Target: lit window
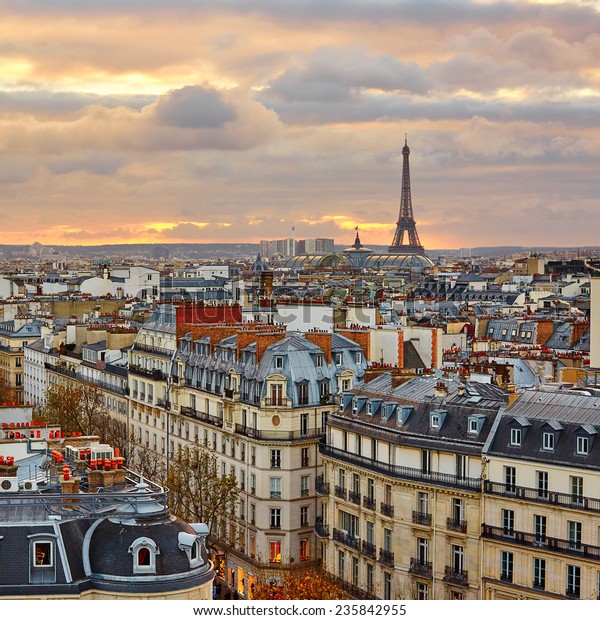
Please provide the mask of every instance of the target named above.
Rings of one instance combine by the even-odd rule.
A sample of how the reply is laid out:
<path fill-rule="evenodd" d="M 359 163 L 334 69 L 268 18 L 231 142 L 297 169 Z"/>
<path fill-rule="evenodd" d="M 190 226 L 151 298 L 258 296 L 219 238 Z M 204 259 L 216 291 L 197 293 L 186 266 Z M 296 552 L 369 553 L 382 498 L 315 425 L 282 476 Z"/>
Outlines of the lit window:
<path fill-rule="evenodd" d="M 53 567 L 53 546 L 51 541 L 39 541 L 33 543 L 33 563 L 34 567 Z"/>
<path fill-rule="evenodd" d="M 281 541 L 270 541 L 269 545 L 270 551 L 270 562 L 274 562 L 281 563 Z"/>
<path fill-rule="evenodd" d="M 141 537 L 134 541 L 129 548 L 129 552 L 133 555 L 134 560 L 133 567 L 134 574 L 156 574 L 156 556 L 160 554 L 160 550 L 154 541 L 145 537 Z"/>

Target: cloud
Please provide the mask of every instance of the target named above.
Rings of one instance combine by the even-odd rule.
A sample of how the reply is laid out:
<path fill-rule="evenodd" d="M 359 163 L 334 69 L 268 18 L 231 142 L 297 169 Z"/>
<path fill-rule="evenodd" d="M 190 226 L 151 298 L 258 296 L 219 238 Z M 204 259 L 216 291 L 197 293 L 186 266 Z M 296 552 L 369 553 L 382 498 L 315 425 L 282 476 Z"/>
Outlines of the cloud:
<path fill-rule="evenodd" d="M 175 127 L 191 129 L 219 128 L 229 122 L 236 120 L 237 115 L 231 103 L 226 103 L 222 95 L 216 90 L 199 86 L 187 86 L 161 97 L 156 104 L 154 111 L 157 121 Z"/>
<path fill-rule="evenodd" d="M 129 162 L 124 155 L 96 152 L 81 158 L 67 158 L 51 161 L 47 165 L 48 170 L 54 174 L 66 174 L 74 172 L 84 172 L 104 176 L 109 176 L 113 175 Z"/>
<path fill-rule="evenodd" d="M 289 69 L 276 78 L 270 81 L 267 88 L 261 95 L 262 100 L 276 99 L 284 101 L 313 101 L 327 103 L 355 100 L 361 90 L 374 89 L 385 91 L 413 92 L 423 94 L 432 86 L 431 82 L 415 62 L 403 62 L 389 56 L 374 58 L 357 49 L 344 50 L 321 47 L 300 61 L 301 66 Z"/>

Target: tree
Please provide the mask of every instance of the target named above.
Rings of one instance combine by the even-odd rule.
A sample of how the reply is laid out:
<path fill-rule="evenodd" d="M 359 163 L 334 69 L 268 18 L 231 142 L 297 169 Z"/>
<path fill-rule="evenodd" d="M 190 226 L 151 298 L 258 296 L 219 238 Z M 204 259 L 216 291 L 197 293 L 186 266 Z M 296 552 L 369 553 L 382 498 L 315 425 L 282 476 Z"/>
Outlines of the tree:
<path fill-rule="evenodd" d="M 267 600 L 271 599 L 282 600 L 345 600 L 349 598 L 348 594 L 344 591 L 338 583 L 326 573 L 316 568 L 298 573 L 288 573 L 278 585 L 269 580 L 260 580 L 255 583 L 252 592 L 252 599 L 257 600 Z"/>
<path fill-rule="evenodd" d="M 169 502 L 172 512 L 184 520 L 200 522 L 207 524 L 210 532 L 217 532 L 217 528 L 235 509 L 240 491 L 234 474 L 220 475 L 217 458 L 211 451 L 201 446 L 193 445 L 178 451 L 171 464 L 167 476 L 166 484 L 170 490 Z"/>
<path fill-rule="evenodd" d="M 125 453 L 129 440 L 125 423 L 111 417 L 104 403 L 104 396 L 98 385 L 66 382 L 50 385 L 46 391 L 45 404 L 39 407 L 34 413 L 34 419 L 40 419 L 46 422 L 59 425 L 62 431 L 71 433 L 80 432 L 85 435 L 98 435 L 101 442 L 117 447 Z"/>

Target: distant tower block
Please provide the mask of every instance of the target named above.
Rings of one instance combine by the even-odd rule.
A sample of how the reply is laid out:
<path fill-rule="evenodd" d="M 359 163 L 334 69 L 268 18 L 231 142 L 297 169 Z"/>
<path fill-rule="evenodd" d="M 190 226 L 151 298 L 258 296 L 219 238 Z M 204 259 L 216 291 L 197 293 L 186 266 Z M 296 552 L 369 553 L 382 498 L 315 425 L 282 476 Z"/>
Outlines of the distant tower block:
<path fill-rule="evenodd" d="M 413 214 L 410 183 L 409 156 L 410 152 L 405 136 L 405 145 L 402 150 L 403 158 L 402 184 L 400 212 L 394 237 L 392 244 L 388 249 L 388 253 L 425 255 L 425 249 L 421 244 L 419 239 Z M 407 239 L 407 243 L 405 243 L 405 235 Z"/>

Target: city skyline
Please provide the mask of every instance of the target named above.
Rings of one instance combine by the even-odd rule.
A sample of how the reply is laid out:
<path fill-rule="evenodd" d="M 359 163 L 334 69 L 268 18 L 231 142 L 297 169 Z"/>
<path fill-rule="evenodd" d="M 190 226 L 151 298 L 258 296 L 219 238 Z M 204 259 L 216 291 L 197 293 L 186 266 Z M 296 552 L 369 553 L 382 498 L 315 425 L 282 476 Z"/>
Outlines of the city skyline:
<path fill-rule="evenodd" d="M 289 5 L 265 0 L 249 5 L 238 0 L 215 4 L 207 2 L 81 3 L 64 0 L 50 3 L 28 0 L 2 6 L 0 113 L 0 193 L 5 243 L 67 244 L 248 242 L 292 236 L 292 226 L 298 238 L 334 237 L 337 244 L 352 243 L 357 225 L 364 245 L 390 245 L 399 211 L 404 135 L 410 147 L 414 214 L 424 248 L 518 245 L 596 246 L 600 225 L 594 215 L 600 187 L 596 172 L 599 158 L 600 7 L 598 2 L 467 1 L 450 4 L 440 1 L 300 2 Z"/>

